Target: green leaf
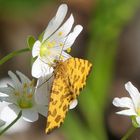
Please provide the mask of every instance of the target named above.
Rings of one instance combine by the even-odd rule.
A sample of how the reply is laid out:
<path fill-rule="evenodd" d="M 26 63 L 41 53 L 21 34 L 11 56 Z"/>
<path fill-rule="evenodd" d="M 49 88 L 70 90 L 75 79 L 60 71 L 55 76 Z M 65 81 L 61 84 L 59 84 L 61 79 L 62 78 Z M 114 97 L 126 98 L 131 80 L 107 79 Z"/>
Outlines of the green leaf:
<path fill-rule="evenodd" d="M 36 40 L 35 40 L 34 36 L 29 36 L 27 39 L 27 44 L 30 50 L 32 50 L 32 48 Z"/>
<path fill-rule="evenodd" d="M 46 31 L 44 31 L 39 35 L 38 39 L 41 43 L 42 42 L 44 33 Z"/>

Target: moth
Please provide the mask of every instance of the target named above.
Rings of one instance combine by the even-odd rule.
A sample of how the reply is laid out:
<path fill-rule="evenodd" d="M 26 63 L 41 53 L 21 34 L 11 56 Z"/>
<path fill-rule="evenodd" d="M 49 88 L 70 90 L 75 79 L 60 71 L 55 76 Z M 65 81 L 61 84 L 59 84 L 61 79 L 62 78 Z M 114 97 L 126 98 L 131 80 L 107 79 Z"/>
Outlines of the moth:
<path fill-rule="evenodd" d="M 54 78 L 51 89 L 50 100 L 48 107 L 48 113 L 46 129 L 46 133 L 48 133 L 52 131 L 54 129 L 60 127 L 61 124 L 63 123 L 66 116 L 67 111 L 68 112 L 70 104 L 79 96 L 80 92 L 86 84 L 86 80 L 91 70 L 92 66 L 92 65 L 89 61 L 77 58 L 72 57 L 64 61 L 58 61 L 57 60 L 56 65 L 54 68 Z"/>

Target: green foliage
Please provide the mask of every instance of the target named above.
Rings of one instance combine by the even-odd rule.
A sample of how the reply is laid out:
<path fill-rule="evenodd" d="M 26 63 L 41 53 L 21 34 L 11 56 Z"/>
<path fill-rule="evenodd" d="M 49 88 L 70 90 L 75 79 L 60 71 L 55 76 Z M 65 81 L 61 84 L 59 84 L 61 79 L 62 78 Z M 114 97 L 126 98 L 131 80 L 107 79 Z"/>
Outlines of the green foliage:
<path fill-rule="evenodd" d="M 0 11 L 1 13 L 6 15 L 6 17 L 8 12 L 8 15 L 17 16 L 25 15 L 26 16 L 30 15 L 30 14 L 40 7 L 40 6 L 49 2 L 53 2 L 55 0 L 50 1 L 52 0 L 0 0 Z"/>
<path fill-rule="evenodd" d="M 43 31 L 39 36 L 38 38 L 40 42 L 42 42 L 44 33 L 46 31 Z"/>
<path fill-rule="evenodd" d="M 90 139 L 93 140 L 106 140 L 107 138 L 104 121 L 104 114 L 105 108 L 109 98 L 108 92 L 111 84 L 114 71 L 114 66 L 118 43 L 119 36 L 123 28 L 133 16 L 137 9 L 137 5 L 139 5 L 139 0 L 102 0 L 97 1 L 97 6 L 92 17 L 90 25 L 90 33 L 89 48 L 87 53 L 87 57 L 93 64 L 93 68 L 91 73 L 88 79 L 88 82 L 86 88 L 83 92 L 80 97 L 79 105 L 82 113 L 84 117 L 84 124 L 79 117 L 79 121 L 73 116 L 68 116 L 71 117 L 65 124 L 65 128 L 67 124 L 69 128 L 69 140 L 81 140 L 81 136 L 83 137 L 82 140 Z M 72 138 L 72 130 L 79 132 L 73 134 L 75 135 Z M 80 126 L 78 122 L 82 123 L 82 127 Z M 72 127 L 72 122 L 74 124 Z"/>
<path fill-rule="evenodd" d="M 136 120 L 136 116 L 131 116 L 133 126 L 136 128 L 139 128 L 139 125 Z"/>
<path fill-rule="evenodd" d="M 28 37 L 27 38 L 27 44 L 30 50 L 32 50 L 32 48 L 36 40 L 35 40 L 34 36 L 30 36 Z"/>

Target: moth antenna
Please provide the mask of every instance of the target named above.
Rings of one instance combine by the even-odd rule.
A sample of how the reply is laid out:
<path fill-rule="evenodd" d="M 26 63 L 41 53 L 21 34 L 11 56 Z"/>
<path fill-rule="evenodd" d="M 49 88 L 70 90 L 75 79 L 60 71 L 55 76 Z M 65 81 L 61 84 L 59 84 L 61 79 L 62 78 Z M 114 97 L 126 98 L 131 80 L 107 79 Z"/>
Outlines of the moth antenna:
<path fill-rule="evenodd" d="M 65 40 L 63 45 L 59 56 L 59 60 L 61 60 L 62 52 L 64 47 L 69 35 L 68 35 Z"/>
<path fill-rule="evenodd" d="M 47 63 L 44 61 L 40 59 L 42 62 L 48 65 L 53 64 L 52 63 L 48 58 L 46 59 L 50 62 L 48 63 Z M 51 64 L 49 64 L 49 63 L 50 63 Z"/>
<path fill-rule="evenodd" d="M 44 82 L 37 86 L 37 88 L 39 88 L 44 84 L 50 80 L 54 75 L 54 72 L 49 78 L 44 81 Z"/>

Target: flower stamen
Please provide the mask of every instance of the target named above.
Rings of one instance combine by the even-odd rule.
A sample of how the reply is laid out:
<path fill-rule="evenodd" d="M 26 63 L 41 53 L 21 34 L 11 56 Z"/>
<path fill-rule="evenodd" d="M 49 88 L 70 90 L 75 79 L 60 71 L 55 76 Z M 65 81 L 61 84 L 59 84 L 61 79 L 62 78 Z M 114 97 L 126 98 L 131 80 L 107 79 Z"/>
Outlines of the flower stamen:
<path fill-rule="evenodd" d="M 59 44 L 61 48 L 64 44 L 62 43 L 61 43 Z"/>
<path fill-rule="evenodd" d="M 62 36 L 63 32 L 61 30 L 58 34 L 58 36 Z"/>
<path fill-rule="evenodd" d="M 67 51 L 69 54 L 71 52 L 71 48 L 68 48 Z"/>

